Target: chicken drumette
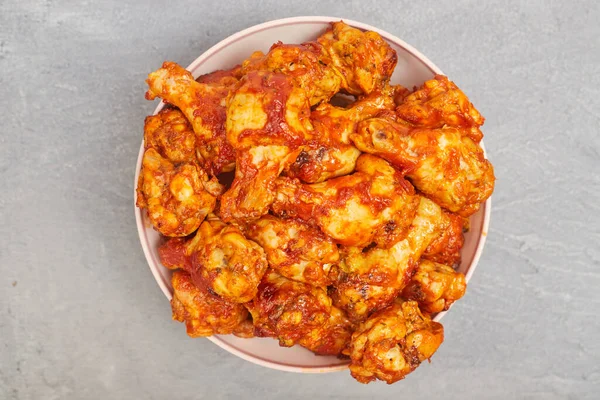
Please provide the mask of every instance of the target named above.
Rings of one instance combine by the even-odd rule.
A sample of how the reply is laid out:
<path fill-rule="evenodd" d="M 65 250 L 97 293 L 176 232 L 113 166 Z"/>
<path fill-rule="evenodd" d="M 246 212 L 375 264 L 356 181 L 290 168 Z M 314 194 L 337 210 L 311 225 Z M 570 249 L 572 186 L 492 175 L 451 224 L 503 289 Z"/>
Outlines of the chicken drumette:
<path fill-rule="evenodd" d="M 361 383 L 367 383 L 378 378 L 390 384 L 403 378 L 418 367 L 421 362 L 430 358 L 440 346 L 444 338 L 443 326 L 421 314 L 417 303 L 413 301 L 399 301 L 389 307 L 374 314 L 357 328 L 352 337 L 350 348 L 350 355 L 351 359 L 350 370 L 353 377 Z"/>
<path fill-rule="evenodd" d="M 234 82 L 237 81 L 233 73 L 226 79 L 206 78 L 207 83 L 201 83 L 194 80 L 192 74 L 174 62 L 164 62 L 162 68 L 148 75 L 147 83 L 149 87 L 146 98 L 151 100 L 158 97 L 180 109 L 190 122 L 197 137 L 197 152 L 202 164 L 209 174 L 216 175 L 222 172 L 231 171 L 235 168 L 235 153 L 232 147 L 225 138 L 226 98 Z"/>
<path fill-rule="evenodd" d="M 404 289 L 402 293 L 403 298 L 417 301 L 421 309 L 424 313 L 433 314 L 443 311 L 448 310 L 452 303 L 462 297 L 466 290 L 466 280 L 464 274 L 457 272 L 452 268 L 448 266 L 422 259 L 411 281 Z"/>
<path fill-rule="evenodd" d="M 287 278 L 317 286 L 325 287 L 334 283 L 337 277 L 337 263 L 339 259 L 338 249 L 331 239 L 322 233 L 319 229 L 298 220 L 290 219 L 281 219 L 270 215 L 266 215 L 258 220 L 248 224 L 244 231 L 247 237 L 257 242 L 265 251 L 269 266 Z"/>
<path fill-rule="evenodd" d="M 171 303 L 174 320 L 185 322 L 188 335 L 192 337 L 209 336 L 215 334 L 228 334 L 236 332 L 247 319 L 248 313 L 243 305 L 227 301 L 205 289 L 195 285 L 187 272 L 180 270 L 175 270 L 172 277 L 173 295 Z"/>
<path fill-rule="evenodd" d="M 293 162 L 307 140 L 311 138 L 310 107 L 306 93 L 294 85 L 292 80 L 284 74 L 265 71 L 250 71 L 240 82 L 233 91 L 228 103 L 226 124 L 227 140 L 237 152 L 235 177 L 231 188 L 222 196 L 220 209 L 223 220 L 228 222 L 234 219 L 247 220 L 257 219 L 268 212 L 268 208 L 274 197 L 274 182 L 284 168 Z"/>
<path fill-rule="evenodd" d="M 478 210 L 481 203 L 492 194 L 495 179 L 492 165 L 485 157 L 480 146 L 461 133 L 460 129 L 446 126 L 442 128 L 430 129 L 416 128 L 384 118 L 373 118 L 360 123 L 356 133 L 351 135 L 351 139 L 359 150 L 384 158 L 398 168 L 406 172 L 406 176 L 416 188 L 445 208 L 463 216 L 469 216 Z"/>
<path fill-rule="evenodd" d="M 352 143 L 349 138 L 350 134 L 355 132 L 358 122 L 375 116 L 385 110 L 393 110 L 394 104 L 392 98 L 379 92 L 375 92 L 353 103 L 347 108 L 336 107 L 328 103 L 322 103 L 311 114 L 311 120 L 313 124 L 315 140 L 311 141 L 305 150 L 300 153 L 296 160 L 287 171 L 287 176 L 297 178 L 306 183 L 318 183 L 334 177 L 350 174 L 355 168 L 360 152 Z"/>
<path fill-rule="evenodd" d="M 217 219 L 206 219 L 196 234 L 197 241 L 191 256 L 191 273 L 195 283 L 199 286 L 208 288 L 218 295 L 231 302 L 242 303 L 249 301 L 256 295 L 258 285 L 268 266 L 263 249 L 256 243 L 247 239 L 235 225 L 228 225 Z"/>
<path fill-rule="evenodd" d="M 342 82 L 342 88 L 348 93 L 354 95 L 370 94 L 375 91 L 383 89 L 387 85 L 397 63 L 397 54 L 379 34 L 371 31 L 365 32 L 350 26 L 342 22 L 334 22 L 326 33 L 319 37 L 317 41 L 324 47 L 324 62 L 332 66 L 340 72 L 343 77 Z"/>
<path fill-rule="evenodd" d="M 413 187 L 392 167 L 385 160 L 369 155 L 363 155 L 358 159 L 355 173 L 315 184 L 308 185 L 291 178 L 279 178 L 276 182 L 276 197 L 272 207 L 273 211 L 280 216 L 296 217 L 316 225 L 336 242 L 347 246 L 364 247 L 376 241 L 377 246 L 389 248 L 402 238 L 410 225 L 418 204 Z"/>
<path fill-rule="evenodd" d="M 448 218 L 437 204 L 423 197 L 416 196 L 419 202 L 416 215 L 412 221 L 406 238 L 398 242 L 389 249 L 349 247 L 343 248 L 341 252 L 342 259 L 340 265 L 342 272 L 337 283 L 330 291 L 335 305 L 343 309 L 353 321 L 362 321 L 375 311 L 380 310 L 391 304 L 409 282 L 414 272 L 421 254 L 429 244 L 449 226 L 450 222 Z"/>
<path fill-rule="evenodd" d="M 331 300 L 327 295 L 325 289 L 285 278 L 274 271 L 270 269 L 264 276 L 258 290 L 258 294 L 251 302 L 246 305 L 252 316 L 257 336 L 277 337 L 281 346 L 289 347 L 295 344 L 299 344 L 316 353 L 334 355 L 341 354 L 348 344 L 351 333 L 351 326 L 344 313 L 331 304 Z"/>

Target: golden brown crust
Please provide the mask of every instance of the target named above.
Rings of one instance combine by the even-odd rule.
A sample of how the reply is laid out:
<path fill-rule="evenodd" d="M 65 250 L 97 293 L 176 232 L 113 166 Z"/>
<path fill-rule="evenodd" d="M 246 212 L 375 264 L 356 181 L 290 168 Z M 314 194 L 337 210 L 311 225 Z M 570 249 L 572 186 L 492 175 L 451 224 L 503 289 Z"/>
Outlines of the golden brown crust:
<path fill-rule="evenodd" d="M 258 289 L 258 293 L 247 306 L 252 316 L 257 335 L 279 338 L 280 345 L 288 347 L 294 345 L 301 338 L 307 334 L 313 329 L 321 327 L 330 317 L 331 307 L 331 300 L 324 289 L 307 284 L 287 279 L 270 269 L 263 277 Z"/>
<path fill-rule="evenodd" d="M 244 75 L 252 71 L 269 71 L 286 75 L 290 77 L 296 86 L 306 92 L 311 106 L 330 99 L 340 89 L 341 79 L 338 72 L 322 61 L 323 48 L 318 42 L 309 42 L 298 45 L 285 44 L 278 42 L 272 46 L 267 54 L 256 53 L 242 64 L 241 71 Z"/>
<path fill-rule="evenodd" d="M 431 241 L 447 228 L 449 221 L 442 211 L 439 206 L 427 199 L 418 196 L 418 208 L 405 238 L 389 249 L 348 247 L 342 250 L 341 274 L 337 283 L 330 291 L 335 305 L 345 310 L 352 321 L 364 321 L 369 315 L 390 305 L 398 296 L 406 284 L 410 281 L 422 253 Z"/>
<path fill-rule="evenodd" d="M 311 137 L 310 108 L 306 93 L 293 85 L 292 79 L 287 75 L 265 71 L 249 71 L 233 91 L 228 101 L 226 127 L 228 141 L 237 152 L 235 177 L 232 186 L 222 197 L 220 212 L 224 221 L 228 222 L 234 219 L 247 220 L 255 219 L 267 213 L 274 196 L 274 181 L 284 168 L 293 162 L 306 142 Z"/>

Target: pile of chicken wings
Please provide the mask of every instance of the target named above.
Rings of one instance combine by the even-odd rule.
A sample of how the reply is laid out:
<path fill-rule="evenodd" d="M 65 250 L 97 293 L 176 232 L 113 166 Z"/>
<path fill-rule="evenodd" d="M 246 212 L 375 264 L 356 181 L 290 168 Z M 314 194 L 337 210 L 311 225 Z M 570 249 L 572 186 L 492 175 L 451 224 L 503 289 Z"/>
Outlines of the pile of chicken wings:
<path fill-rule="evenodd" d="M 352 377 L 365 384 L 377 378 L 390 384 L 402 378 L 432 356 L 443 340 L 443 326 L 430 318 L 463 296 L 466 286 L 464 274 L 455 272 L 469 218 L 493 192 L 494 173 L 480 146 L 483 118 L 460 89 L 445 76 L 437 76 L 412 91 L 389 82 L 397 62 L 396 52 L 375 32 L 364 32 L 337 21 L 315 41 L 296 45 L 275 43 L 267 53 L 256 52 L 232 70 L 220 70 L 194 79 L 190 72 L 170 61 L 148 76 L 146 99 L 161 98 L 168 106 L 145 120 L 144 135 L 145 150 L 137 190 L 137 206 L 144 209 L 152 226 L 166 238 L 159 251 L 162 263 L 173 271 L 172 318 L 185 323 L 189 336 L 196 337 L 218 334 L 276 338 L 282 346 L 300 345 L 318 354 L 349 358 Z"/>

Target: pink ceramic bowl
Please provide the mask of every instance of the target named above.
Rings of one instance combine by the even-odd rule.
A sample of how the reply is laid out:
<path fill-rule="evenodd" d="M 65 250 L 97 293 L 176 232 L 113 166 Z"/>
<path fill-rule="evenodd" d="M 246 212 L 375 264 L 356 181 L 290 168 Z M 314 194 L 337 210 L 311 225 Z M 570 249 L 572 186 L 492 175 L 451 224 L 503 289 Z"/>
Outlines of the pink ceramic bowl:
<path fill-rule="evenodd" d="M 271 21 L 248 28 L 225 39 L 211 48 L 186 67 L 195 77 L 219 69 L 227 69 L 241 62 L 257 49 L 266 52 L 274 42 L 297 43 L 313 40 L 327 28 L 330 22 L 342 20 L 353 27 L 378 32 L 398 53 L 398 63 L 392 79 L 392 84 L 401 84 L 406 87 L 418 86 L 442 71 L 427 58 L 411 46 L 393 35 L 366 24 L 342 18 L 326 17 L 295 17 Z M 349 362 L 330 356 L 318 356 L 299 346 L 288 348 L 280 347 L 276 340 L 268 338 L 241 339 L 232 335 L 223 336 L 218 335 L 207 338 L 214 343 L 231 353 L 251 362 L 267 367 L 285 371 L 311 373 L 331 372 L 346 369 Z M 140 241 L 150 268 L 158 284 L 168 299 L 172 299 L 171 271 L 161 265 L 157 250 L 160 239 L 159 235 L 151 226 L 145 214 L 140 209 L 134 208 Z M 471 217 L 471 230 L 466 234 L 459 271 L 465 273 L 467 282 L 472 275 L 482 252 L 486 238 L 490 217 L 491 201 L 488 199 L 478 212 Z M 135 183 L 137 184 L 143 153 L 143 142 L 137 159 Z M 155 115 L 164 107 L 162 102 L 155 110 Z M 435 320 L 439 321 L 446 313 L 436 315 Z"/>

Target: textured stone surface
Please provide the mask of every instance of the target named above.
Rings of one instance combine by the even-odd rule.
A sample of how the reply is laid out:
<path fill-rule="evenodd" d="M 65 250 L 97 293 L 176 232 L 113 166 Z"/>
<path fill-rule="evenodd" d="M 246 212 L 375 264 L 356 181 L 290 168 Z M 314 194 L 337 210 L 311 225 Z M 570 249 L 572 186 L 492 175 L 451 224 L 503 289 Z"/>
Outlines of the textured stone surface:
<path fill-rule="evenodd" d="M 354 399 L 363 397 L 445 399 L 596 399 L 600 390 L 600 324 L 596 313 L 600 305 L 600 29 L 600 9 L 596 1 L 515 3 L 465 0 L 440 2 L 404 1 L 302 1 L 174 2 L 7 0 L 0 1 L 0 183 L 0 340 L 0 399 L 132 399 L 325 398 Z M 182 325 L 170 321 L 170 308 L 147 268 L 137 237 L 132 204 L 134 166 L 140 142 L 143 119 L 155 106 L 143 99 L 145 75 L 167 58 L 186 65 L 214 43 L 243 28 L 271 19 L 305 14 L 336 15 L 371 23 L 400 37 L 424 52 L 462 87 L 485 116 L 485 140 L 498 177 L 488 244 L 466 295 L 444 320 L 447 339 L 433 360 L 399 384 L 360 386 L 345 372 L 321 375 L 298 375 L 261 368 L 230 355 L 208 341 L 187 339 Z"/>

